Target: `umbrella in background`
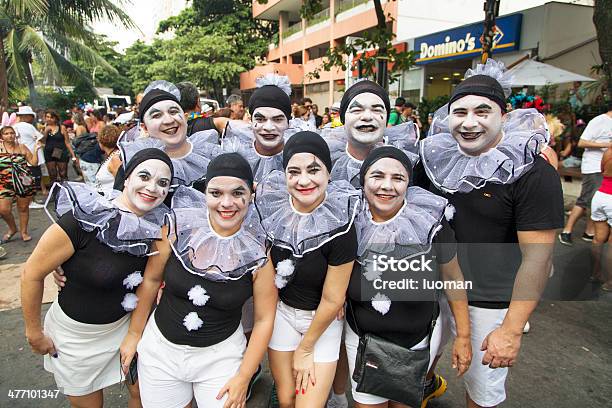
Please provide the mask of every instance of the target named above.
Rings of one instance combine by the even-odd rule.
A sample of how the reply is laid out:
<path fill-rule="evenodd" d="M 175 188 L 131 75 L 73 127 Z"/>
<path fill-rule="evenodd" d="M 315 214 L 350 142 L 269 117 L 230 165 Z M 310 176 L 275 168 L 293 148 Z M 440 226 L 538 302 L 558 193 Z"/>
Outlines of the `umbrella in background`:
<path fill-rule="evenodd" d="M 578 81 L 587 82 L 596 81 L 595 79 L 578 74 L 543 63 L 528 59 L 518 63 L 508 71 L 513 75 L 512 82 L 512 87 L 531 86 L 540 86 Z"/>

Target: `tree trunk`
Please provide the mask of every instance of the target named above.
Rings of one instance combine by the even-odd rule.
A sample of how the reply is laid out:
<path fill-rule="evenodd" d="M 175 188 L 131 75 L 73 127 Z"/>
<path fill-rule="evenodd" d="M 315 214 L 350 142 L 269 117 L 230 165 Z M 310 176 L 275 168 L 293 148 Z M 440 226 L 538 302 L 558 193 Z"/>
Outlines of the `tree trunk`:
<path fill-rule="evenodd" d="M 8 81 L 6 64 L 6 60 L 3 41 L 2 34 L 0 34 L 0 114 L 8 109 Z"/>
<path fill-rule="evenodd" d="M 387 45 L 386 41 L 379 44 L 377 55 L 377 83 L 386 89 L 388 89 L 387 60 Z M 377 18 L 377 29 L 383 32 L 388 30 L 386 22 L 386 18 L 381 4 L 381 0 L 374 0 L 374 5 Z"/>
<path fill-rule="evenodd" d="M 33 75 L 31 69 L 31 55 L 27 55 L 24 59 L 25 63 L 25 70 L 26 78 L 29 90 L 30 101 L 30 105 L 31 105 L 33 109 L 39 108 L 38 103 L 38 96 L 35 87 Z"/>
<path fill-rule="evenodd" d="M 612 0 L 595 0 L 594 9 L 593 21 L 596 29 L 600 56 L 602 61 L 603 71 L 606 82 L 605 88 L 606 92 L 606 96 L 608 100 L 612 99 L 612 31 L 610 28 L 612 25 Z"/>

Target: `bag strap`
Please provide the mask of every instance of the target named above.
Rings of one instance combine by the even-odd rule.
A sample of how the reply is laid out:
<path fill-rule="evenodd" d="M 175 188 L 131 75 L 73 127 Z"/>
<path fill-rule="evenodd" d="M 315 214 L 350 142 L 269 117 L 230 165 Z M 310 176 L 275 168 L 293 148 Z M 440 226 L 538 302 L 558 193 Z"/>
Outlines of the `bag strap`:
<path fill-rule="evenodd" d="M 437 289 L 434 293 L 433 308 L 431 320 L 429 326 L 427 335 L 428 339 L 428 347 L 429 347 L 434 329 L 436 324 L 440 309 L 439 306 L 438 291 L 437 293 Z M 350 315 L 353 321 L 356 330 L 356 334 L 360 337 L 362 337 L 362 335 L 356 320 L 352 305 L 350 298 L 347 302 L 347 308 L 350 309 Z"/>

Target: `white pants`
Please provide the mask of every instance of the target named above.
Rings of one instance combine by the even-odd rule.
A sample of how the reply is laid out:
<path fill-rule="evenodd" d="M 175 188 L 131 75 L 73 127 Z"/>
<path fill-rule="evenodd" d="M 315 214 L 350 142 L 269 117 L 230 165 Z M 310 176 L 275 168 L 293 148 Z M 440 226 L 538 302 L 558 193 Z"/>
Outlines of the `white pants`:
<path fill-rule="evenodd" d="M 351 383 L 353 400 L 361 404 L 372 405 L 386 403 L 390 399 L 374 395 L 356 391 L 357 384 L 352 377 L 355 367 L 356 358 L 359 341 L 359 337 L 346 323 L 345 328 L 345 343 L 349 367 L 349 374 Z M 433 363 L 437 355 L 440 355 L 445 344 L 449 337 L 446 333 L 449 331 L 448 325 L 444 322 L 448 321 L 448 314 L 450 311 L 447 301 L 441 302 L 440 313 L 436 321 L 436 325 L 433 331 L 431 340 L 429 369 Z M 417 344 L 410 349 L 412 350 L 419 350 L 427 347 L 427 336 Z"/>
<path fill-rule="evenodd" d="M 272 337 L 268 347 L 273 350 L 280 351 L 295 351 L 298 347 L 304 335 L 309 328 L 316 312 L 297 309 L 287 305 L 279 300 L 277 305 L 277 309 Z M 315 344 L 314 351 L 314 362 L 319 363 L 334 362 L 338 360 L 343 327 L 343 320 L 334 319 L 320 337 Z"/>
<path fill-rule="evenodd" d="M 481 363 L 485 353 L 481 350 L 482 342 L 489 333 L 501 326 L 508 309 L 488 309 L 469 306 L 469 314 L 471 325 L 471 341 L 473 357 L 470 367 L 464 375 L 464 382 L 466 390 L 471 399 L 477 404 L 484 407 L 489 407 L 498 405 L 506 399 L 505 388 L 505 382 L 508 371 L 508 368 L 499 368 L 493 369 Z M 454 335 L 456 335 L 456 328 L 453 320 L 452 330 Z"/>
<path fill-rule="evenodd" d="M 139 386 L 143 407 L 176 408 L 184 408 L 195 397 L 199 407 L 212 408 L 222 408 L 227 398 L 227 393 L 220 401 L 216 397 L 221 388 L 238 372 L 246 346 L 246 339 L 240 326 L 230 337 L 219 343 L 208 347 L 193 347 L 171 343 L 160 333 L 153 315 L 148 322 L 141 340 L 138 345 L 138 364 Z"/>

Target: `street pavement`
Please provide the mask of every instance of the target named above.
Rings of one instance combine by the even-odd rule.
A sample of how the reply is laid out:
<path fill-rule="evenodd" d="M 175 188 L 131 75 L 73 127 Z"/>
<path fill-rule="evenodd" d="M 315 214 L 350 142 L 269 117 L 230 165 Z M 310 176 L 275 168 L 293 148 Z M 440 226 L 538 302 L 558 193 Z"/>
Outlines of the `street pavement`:
<path fill-rule="evenodd" d="M 531 331 L 523 336 L 521 352 L 517 364 L 510 370 L 507 383 L 508 400 L 499 406 L 505 408 L 537 407 L 542 408 L 598 407 L 610 406 L 609 400 L 612 390 L 612 295 L 601 293 L 596 286 L 587 281 L 590 274 L 590 244 L 576 238 L 574 248 L 556 244 L 554 258 L 554 274 L 549 283 L 546 296 L 530 319 Z M 18 303 L 18 295 L 0 291 L 0 407 L 69 407 L 68 401 L 61 394 L 53 398 L 34 398 L 45 394 L 38 390 L 56 390 L 53 377 L 43 369 L 42 357 L 31 352 L 25 339 L 21 310 Z M 3 245 L 8 253 L 7 258 L 0 260 L 0 288 L 14 285 L 20 269 L 44 231 L 50 223 L 42 209 L 31 210 L 30 232 L 33 237 L 32 242 L 24 243 L 17 239 Z M 430 408 L 464 407 L 462 380 L 457 378 L 450 366 L 450 359 L 447 351 L 438 365 L 439 371 L 450 383 L 446 395 L 428 404 Z M 250 408 L 267 408 L 272 384 L 267 364 L 262 379 L 256 385 L 253 399 L 246 405 Z M 105 407 L 127 407 L 127 389 L 118 385 L 105 390 Z M 584 230 L 584 221 L 580 220 L 573 235 L 579 238 Z M 28 393 L 17 398 L 17 390 L 32 390 Z M 566 195 L 566 206 L 574 198 Z M 560 293 L 567 300 L 557 300 Z M 43 316 L 48 308 L 48 304 L 43 307 Z M 2 222 L 0 232 L 6 228 Z"/>

